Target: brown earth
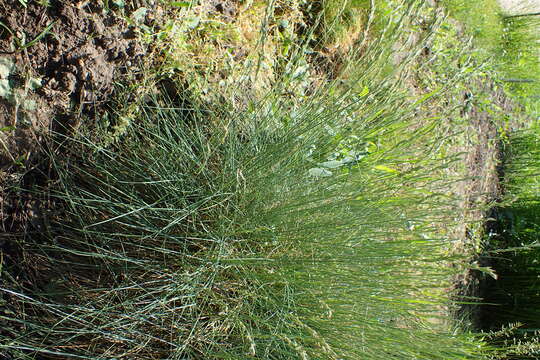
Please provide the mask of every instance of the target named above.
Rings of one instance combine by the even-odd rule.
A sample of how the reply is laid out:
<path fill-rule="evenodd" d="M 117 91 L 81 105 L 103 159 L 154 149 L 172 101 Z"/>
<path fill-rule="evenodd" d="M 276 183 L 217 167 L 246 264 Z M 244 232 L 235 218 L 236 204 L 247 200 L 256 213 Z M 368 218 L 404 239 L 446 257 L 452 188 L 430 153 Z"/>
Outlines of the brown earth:
<path fill-rule="evenodd" d="M 161 15 L 159 7 L 148 9 L 134 21 L 134 8 L 107 10 L 97 1 L 50 1 L 47 7 L 36 1 L 29 1 L 25 8 L 18 0 L 0 1 L 0 229 L 2 233 L 0 244 L 3 266 L 19 264 L 21 268 L 30 269 L 34 267 L 22 265 L 35 260 L 26 258 L 17 239 L 22 239 L 28 234 L 42 231 L 44 214 L 52 208 L 48 199 L 23 189 L 30 189 L 35 185 L 44 185 L 48 177 L 48 165 L 39 163 L 41 147 L 51 130 L 67 127 L 73 129 L 82 121 L 92 122 L 109 108 L 116 84 L 134 78 L 134 73 L 148 49 L 138 39 L 137 24 L 150 26 Z"/>
<path fill-rule="evenodd" d="M 0 150 L 0 169 L 5 170 L 22 158 L 28 160 L 45 133 L 58 124 L 76 128 L 83 117 L 91 121 L 107 110 L 116 83 L 134 77 L 134 73 L 139 73 L 144 56 L 152 51 L 151 45 L 143 44 L 139 35 L 141 28 L 158 29 L 168 10 L 154 2 L 128 2 L 121 8 L 114 6 L 113 1 L 109 1 L 111 8 L 103 7 L 108 2 L 79 0 L 71 1 L 51 0 L 46 7 L 37 1 L 29 1 L 25 8 L 18 0 L 0 1 L 0 130 L 0 139 L 2 143 Z M 230 0 L 211 0 L 204 3 L 204 10 L 223 21 L 231 21 L 238 13 L 238 2 Z M 142 3 L 137 8 L 133 3 Z"/>
<path fill-rule="evenodd" d="M 55 207 L 42 195 L 27 191 L 35 185 L 43 186 L 51 177 L 49 166 L 40 160 L 43 144 L 52 130 L 76 130 L 82 121 L 90 128 L 106 112 L 118 110 L 113 106 L 116 84 L 140 80 L 145 63 L 158 57 L 161 50 L 143 42 L 141 34 L 143 26 L 156 32 L 171 8 L 166 9 L 157 2 L 143 1 L 127 1 L 121 9 L 109 1 L 111 8 L 105 8 L 105 2 L 77 0 L 71 1 L 51 0 L 47 2 L 29 1 L 25 7 L 19 0 L 0 0 L 0 232 L 0 247 L 3 257 L 0 261 L 0 267 L 17 264 L 26 271 L 34 267 L 25 263 L 35 261 L 24 257 L 23 242 L 17 240 L 43 230 L 45 214 Z M 238 2 L 231 0 L 208 0 L 199 10 L 210 14 L 221 21 L 232 21 L 238 12 Z M 174 96 L 171 90 L 167 95 Z"/>
<path fill-rule="evenodd" d="M 72 126 L 82 116 L 91 117 L 104 111 L 117 81 L 139 63 L 146 50 L 137 39 L 134 27 L 127 24 L 127 19 L 110 10 L 106 11 L 100 2 L 78 1 L 71 2 L 51 1 L 49 6 L 43 6 L 31 0 L 25 9 L 18 0 L 8 0 L 0 3 L 0 55 L 0 60 L 10 69 L 3 73 L 9 90 L 0 99 L 0 128 L 10 127 L 3 132 L 2 139 L 5 145 L 0 158 L 0 165 L 3 170 L 22 156 L 28 157 L 43 135 L 51 128 L 53 116 L 62 119 Z M 32 39 L 39 39 L 32 45 Z M 30 44 L 26 48 L 23 43 Z"/>

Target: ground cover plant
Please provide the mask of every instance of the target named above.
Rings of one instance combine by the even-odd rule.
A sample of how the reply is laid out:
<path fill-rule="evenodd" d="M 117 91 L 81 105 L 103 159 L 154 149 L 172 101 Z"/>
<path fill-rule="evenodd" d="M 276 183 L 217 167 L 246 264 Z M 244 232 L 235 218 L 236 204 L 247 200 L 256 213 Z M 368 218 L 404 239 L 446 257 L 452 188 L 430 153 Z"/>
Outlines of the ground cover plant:
<path fill-rule="evenodd" d="M 497 67 L 499 78 L 504 81 L 508 91 L 525 98 L 521 101 L 534 103 L 538 100 L 534 97 L 538 92 L 538 80 L 537 76 L 540 72 L 538 37 L 539 18 L 535 8 L 525 2 L 516 4 L 516 10 L 511 13 L 504 13 L 495 0 L 488 0 L 473 2 L 457 0 L 449 0 L 444 2 L 451 16 L 461 21 L 466 28 L 468 33 L 473 35 L 476 46 L 484 51 L 483 55 L 487 57 L 491 63 Z"/>
<path fill-rule="evenodd" d="M 538 134 L 538 125 L 533 126 L 512 134 L 506 153 L 505 180 L 505 201 L 493 211 L 496 216 L 492 221 L 488 249 L 491 263 L 499 276 L 497 281 L 490 281 L 485 302 L 495 305 L 483 305 L 482 309 L 486 317 L 483 325 L 485 330 L 495 330 L 491 341 L 501 347 L 501 352 L 505 353 L 506 358 L 532 359 L 537 357 L 538 351 L 537 331 L 540 317 L 538 315 L 538 278 L 539 274 L 538 263 L 539 256 L 538 247 L 538 228 L 540 221 L 538 209 L 539 191 Z M 487 313 L 497 314 L 488 318 Z"/>
<path fill-rule="evenodd" d="M 151 110 L 114 150 L 85 149 L 80 153 L 95 154 L 64 170 L 57 164 L 62 186 L 59 195 L 66 203 L 61 223 L 51 225 L 50 238 L 34 245 L 43 256 L 41 274 L 51 280 L 48 291 L 21 288 L 7 293 L 22 305 L 40 308 L 39 314 L 28 313 L 21 330 L 16 322 L 5 329 L 21 335 L 7 346 L 22 357 L 25 349 L 58 356 L 157 358 L 269 358 L 354 357 L 378 358 L 382 349 L 390 355 L 417 356 L 429 351 L 431 357 L 474 356 L 475 349 L 465 338 L 435 331 L 425 318 L 437 315 L 439 289 L 450 271 L 437 265 L 445 256 L 437 250 L 442 240 L 431 238 L 431 223 L 436 220 L 430 209 L 440 201 L 436 191 L 417 191 L 412 182 L 438 183 L 430 177 L 428 163 L 441 167 L 441 161 L 422 157 L 423 149 L 415 149 L 415 141 L 432 134 L 421 128 L 386 148 L 377 138 L 377 133 L 403 130 L 404 112 L 375 120 L 388 103 L 369 105 L 364 118 L 342 117 L 350 132 L 372 134 L 360 144 L 379 143 L 378 148 L 335 156 L 341 135 L 325 128 L 332 113 L 348 111 L 320 101 L 292 123 L 299 133 L 286 127 L 271 135 L 250 134 L 248 143 L 240 144 L 235 122 L 209 136 L 192 113 L 179 124 L 179 110 Z M 275 122 L 274 116 L 259 119 L 261 128 L 268 131 L 268 121 Z M 441 343 L 437 353 L 427 347 L 435 339 Z M 403 268 L 403 262 L 415 263 L 419 268 Z M 331 118 L 337 132 L 341 128 L 336 118 Z M 418 252 L 430 254 L 419 258 Z"/>
<path fill-rule="evenodd" d="M 485 90 L 464 79 L 485 79 L 487 69 L 463 58 L 471 54 L 447 50 L 456 44 L 437 10 L 421 1 L 356 2 L 325 1 L 306 18 L 296 3 L 278 1 L 267 4 L 256 2 L 240 10 L 227 2 L 215 5 L 175 2 L 178 13 L 159 30 L 141 22 L 134 25 L 143 39 L 157 42 L 154 61 L 160 62 L 137 91 L 144 95 L 119 97 L 119 110 L 78 128 L 59 129 L 47 143 L 40 161 L 21 175 L 16 191 L 51 205 L 40 221 L 30 223 L 9 238 L 11 249 L 2 262 L 0 350 L 9 357 L 25 359 L 381 359 L 483 359 L 505 355 L 486 342 L 487 335 L 461 331 L 450 316 L 454 293 L 452 279 L 469 267 L 467 254 L 457 252 L 454 245 L 461 237 L 451 229 L 462 227 L 464 196 L 454 190 L 466 181 L 457 144 L 470 139 L 462 135 L 476 111 L 461 111 L 462 119 L 451 119 L 462 107 L 454 98 L 466 89 L 475 96 L 467 105 L 496 116 L 483 118 L 499 125 L 496 102 L 476 95 Z M 263 28 L 261 38 L 248 38 L 241 28 Z M 364 27 L 347 38 L 352 23 Z M 226 50 L 227 61 L 213 54 Z M 493 269 L 474 266 L 479 271 L 489 274 Z M 439 111 L 448 100 L 451 110 Z M 413 79 L 422 70 L 426 77 Z M 477 141 L 488 142 L 488 134 Z"/>

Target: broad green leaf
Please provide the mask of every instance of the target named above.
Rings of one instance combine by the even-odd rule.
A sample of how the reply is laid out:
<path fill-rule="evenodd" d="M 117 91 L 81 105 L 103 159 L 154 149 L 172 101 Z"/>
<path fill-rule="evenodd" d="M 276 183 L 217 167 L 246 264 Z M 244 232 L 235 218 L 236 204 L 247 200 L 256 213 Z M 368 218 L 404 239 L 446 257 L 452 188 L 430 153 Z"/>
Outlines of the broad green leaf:
<path fill-rule="evenodd" d="M 32 90 L 35 90 L 41 87 L 42 85 L 42 79 L 38 78 L 30 78 L 27 83 L 27 87 Z"/>
<path fill-rule="evenodd" d="M 8 79 L 0 79 L 0 98 L 8 98 L 11 94 L 11 87 Z"/>
<path fill-rule="evenodd" d="M 6 126 L 1 128 L 0 127 L 0 132 L 8 132 L 16 130 L 16 127 L 14 126 Z"/>
<path fill-rule="evenodd" d="M 194 16 L 192 17 L 188 17 L 185 19 L 186 25 L 188 28 L 192 29 L 196 28 L 199 24 L 200 23 L 200 19 L 198 16 Z"/>
<path fill-rule="evenodd" d="M 333 168 L 337 168 L 343 165 L 343 163 L 342 161 L 334 160 L 330 160 L 332 161 L 328 161 L 318 164 L 322 167 L 331 169 Z"/>
<path fill-rule="evenodd" d="M 332 175 L 332 171 L 331 173 L 329 170 L 321 168 L 311 168 L 308 172 L 310 176 L 317 177 L 327 177 Z"/>
<path fill-rule="evenodd" d="M 138 24 L 144 22 L 148 9 L 144 7 L 141 7 L 132 13 L 131 18 Z"/>
<path fill-rule="evenodd" d="M 0 79 L 7 79 L 10 73 L 12 73 L 15 67 L 14 63 L 10 59 L 4 58 L 0 58 Z"/>

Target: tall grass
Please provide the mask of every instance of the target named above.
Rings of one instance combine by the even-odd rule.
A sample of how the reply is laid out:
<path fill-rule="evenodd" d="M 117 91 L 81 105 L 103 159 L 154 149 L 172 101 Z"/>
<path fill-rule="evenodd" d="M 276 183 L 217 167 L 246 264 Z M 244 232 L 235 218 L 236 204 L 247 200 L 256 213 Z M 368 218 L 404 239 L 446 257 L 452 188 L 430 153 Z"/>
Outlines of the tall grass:
<path fill-rule="evenodd" d="M 487 342 L 493 346 L 493 357 L 499 359 L 536 359 L 539 353 L 538 338 L 538 274 L 538 225 L 540 221 L 538 217 L 538 179 L 539 159 L 538 128 L 536 124 L 530 129 L 516 131 L 510 135 L 510 143 L 505 146 L 505 160 L 503 190 L 505 194 L 502 203 L 493 211 L 499 218 L 488 220 L 489 232 L 484 251 L 488 254 L 490 265 L 498 276 L 497 280 L 489 278 L 481 287 L 484 297 L 479 316 L 482 329 L 493 332 L 486 336 Z M 512 17 L 501 13 L 495 1 L 486 0 L 477 2 L 445 1 L 451 15 L 464 22 L 467 33 L 474 35 L 475 43 L 485 50 L 483 54 L 510 94 L 523 105 L 528 116 L 536 117 L 538 102 L 535 96 L 538 91 L 538 77 L 540 66 L 538 35 L 539 24 L 537 16 Z M 481 7 L 483 11 L 473 11 L 472 7 Z"/>
<path fill-rule="evenodd" d="M 538 101 L 533 98 L 539 91 L 540 56 L 539 38 L 540 16 L 511 16 L 504 14 L 495 0 L 470 1 L 454 0 L 445 0 L 443 3 L 450 15 L 463 23 L 465 27 L 465 33 L 473 37 L 477 46 L 483 50 L 483 57 L 494 66 L 510 92 L 518 97 L 525 98 L 524 102 L 533 103 Z M 532 13 L 534 12 L 517 7 L 519 13 Z"/>
<path fill-rule="evenodd" d="M 488 304 L 483 306 L 483 312 L 489 314 L 484 320 L 484 328 L 495 332 L 490 336 L 492 342 L 500 347 L 501 358 L 510 359 L 536 359 L 540 351 L 538 332 L 540 324 L 539 302 L 538 298 L 540 269 L 538 262 L 540 255 L 539 247 L 540 213 L 540 141 L 538 125 L 514 133 L 506 150 L 505 183 L 506 203 L 497 210 L 499 216 L 497 230 L 491 236 L 491 260 L 499 278 L 490 282 L 485 300 Z"/>
<path fill-rule="evenodd" d="M 323 36 L 322 43 L 331 44 L 338 43 L 346 37 L 352 36 L 359 31 L 367 24 L 369 11 L 372 10 L 371 5 L 369 0 L 329 0 L 320 2 L 320 13 L 321 18 L 320 25 L 320 31 Z"/>
<path fill-rule="evenodd" d="M 540 16 L 504 16 L 502 19 L 504 26 L 504 32 L 499 50 L 503 60 L 502 69 L 507 77 L 507 81 L 510 89 L 516 94 L 523 97 L 528 97 L 537 95 L 540 88 L 539 84 L 540 80 L 540 49 Z"/>
<path fill-rule="evenodd" d="M 466 35 L 474 37 L 477 46 L 488 51 L 493 51 L 499 47 L 500 39 L 504 32 L 504 25 L 501 21 L 501 10 L 497 0 L 483 0 L 477 1 L 455 0 L 444 0 L 442 3 L 452 17 L 460 21 L 466 29 Z"/>
<path fill-rule="evenodd" d="M 281 83 L 264 99 L 247 105 L 243 112 L 234 112 L 225 107 L 219 111 L 186 97 L 170 102 L 160 97 L 140 105 L 140 114 L 119 141 L 106 147 L 82 135 L 72 138 L 59 135 L 49 147 L 47 162 L 51 170 L 47 194 L 57 206 L 47 218 L 46 231 L 27 233 L 20 243 L 35 272 L 5 281 L 0 291 L 13 314 L 1 315 L 0 349 L 15 358 L 150 359 L 483 359 L 481 339 L 454 332 L 444 310 L 451 305 L 448 294 L 455 256 L 447 254 L 449 240 L 440 233 L 460 212 L 458 201 L 447 194 L 448 183 L 460 180 L 442 175 L 455 159 L 438 151 L 443 138 L 437 136 L 437 119 L 417 119 L 418 102 L 407 100 L 396 77 L 382 79 L 370 76 L 381 71 L 372 67 L 387 60 L 385 49 L 377 47 L 364 54 L 356 78 L 321 86 L 308 97 L 284 102 Z"/>
<path fill-rule="evenodd" d="M 540 194 L 540 180 L 539 176 L 540 162 L 540 125 L 537 119 L 528 127 L 514 133 L 512 137 L 506 153 L 507 161 L 505 179 L 505 188 L 508 189 L 509 196 L 515 197 L 516 201 L 526 207 L 527 203 L 533 204 L 537 201 Z"/>
<path fill-rule="evenodd" d="M 50 231 L 27 240 L 40 267 L 42 283 L 12 285 L 2 291 L 25 317 L 9 318 L 1 346 L 22 358 L 38 353 L 48 358 L 120 358 L 265 359 L 418 357 L 436 359 L 475 358 L 475 344 L 440 327 L 441 307 L 447 305 L 443 292 L 453 269 L 443 266 L 445 239 L 436 238 L 437 226 L 448 218 L 451 207 L 441 190 L 447 180 L 435 176 L 451 159 L 440 160 L 432 151 L 439 140 L 431 131 L 431 123 L 412 131 L 413 109 L 382 85 L 370 84 L 372 95 L 364 97 L 316 98 L 299 107 L 294 115 L 278 107 L 271 112 L 256 110 L 240 116 L 216 117 L 196 107 L 169 108 L 150 104 L 122 141 L 108 150 L 81 139 L 66 139 L 61 148 L 73 149 L 68 158 L 52 149 L 50 156 L 59 179 L 53 196 L 63 209 L 51 222 Z"/>

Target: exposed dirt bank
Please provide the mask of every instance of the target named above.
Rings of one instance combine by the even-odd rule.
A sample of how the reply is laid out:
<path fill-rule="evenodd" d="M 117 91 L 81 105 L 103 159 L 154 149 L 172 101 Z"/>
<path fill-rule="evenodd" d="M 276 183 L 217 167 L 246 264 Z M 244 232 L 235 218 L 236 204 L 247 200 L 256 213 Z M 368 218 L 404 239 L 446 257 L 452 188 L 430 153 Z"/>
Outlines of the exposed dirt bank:
<path fill-rule="evenodd" d="M 30 1 L 24 8 L 19 1 L 8 0 L 0 4 L 0 64 L 0 127 L 4 129 L 2 139 L 5 145 L 2 150 L 0 160 L 3 169 L 22 157 L 28 157 L 41 136 L 51 125 L 51 119 L 55 116 L 71 122 L 81 115 L 89 117 L 102 112 L 113 90 L 114 82 L 138 63 L 146 50 L 137 39 L 136 33 L 127 16 L 122 17 L 112 10 L 104 8 L 101 2 L 71 2 L 51 1 L 48 7 Z M 145 21 L 145 15 L 138 21 Z"/>

